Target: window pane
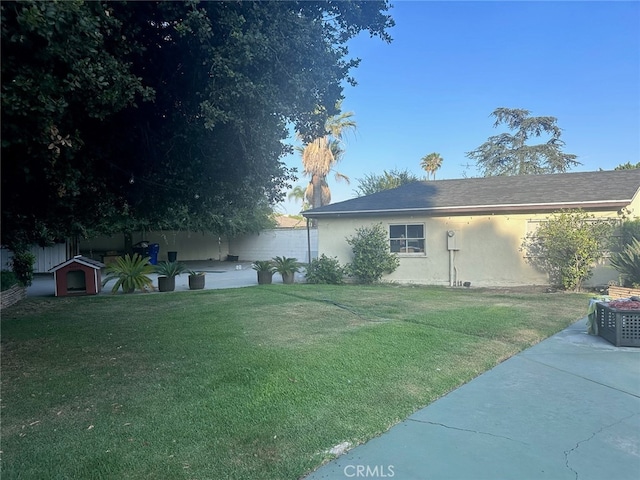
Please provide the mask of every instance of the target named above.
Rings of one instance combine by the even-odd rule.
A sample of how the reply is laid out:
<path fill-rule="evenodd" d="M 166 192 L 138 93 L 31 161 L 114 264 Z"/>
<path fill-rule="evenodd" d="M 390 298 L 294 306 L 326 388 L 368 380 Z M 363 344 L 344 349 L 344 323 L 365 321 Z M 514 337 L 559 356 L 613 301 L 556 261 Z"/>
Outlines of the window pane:
<path fill-rule="evenodd" d="M 418 240 L 410 240 L 408 243 L 408 248 L 409 252 L 424 252 L 424 241 L 425 240 L 422 239 Z"/>
<path fill-rule="evenodd" d="M 405 225 L 392 225 L 388 228 L 390 228 L 390 238 L 401 238 L 406 236 L 406 232 Z"/>
<path fill-rule="evenodd" d="M 402 247 L 403 247 L 402 242 L 403 241 L 397 240 L 391 240 L 390 243 L 390 251 L 393 252 L 400 252 Z"/>
<path fill-rule="evenodd" d="M 407 228 L 407 238 L 424 238 L 424 226 L 422 225 L 408 225 Z"/>

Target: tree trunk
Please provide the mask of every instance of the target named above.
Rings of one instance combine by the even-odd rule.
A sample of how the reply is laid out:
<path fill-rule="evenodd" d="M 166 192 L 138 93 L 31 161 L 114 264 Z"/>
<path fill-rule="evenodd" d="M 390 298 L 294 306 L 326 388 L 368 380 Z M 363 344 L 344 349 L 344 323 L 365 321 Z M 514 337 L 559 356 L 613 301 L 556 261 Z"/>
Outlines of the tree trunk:
<path fill-rule="evenodd" d="M 323 206 L 322 199 L 322 176 L 315 174 L 312 177 L 313 193 L 312 204 L 312 208 L 318 208 Z"/>

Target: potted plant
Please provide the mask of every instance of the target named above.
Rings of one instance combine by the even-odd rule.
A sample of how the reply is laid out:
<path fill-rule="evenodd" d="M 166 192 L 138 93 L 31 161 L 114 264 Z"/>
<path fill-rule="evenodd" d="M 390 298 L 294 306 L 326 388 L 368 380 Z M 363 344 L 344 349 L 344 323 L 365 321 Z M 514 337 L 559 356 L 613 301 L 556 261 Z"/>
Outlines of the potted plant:
<path fill-rule="evenodd" d="M 106 275 L 103 281 L 103 286 L 115 277 L 116 281 L 112 289 L 112 293 L 116 293 L 121 286 L 124 293 L 132 293 L 137 289 L 146 292 L 154 288 L 152 280 L 148 275 L 154 272 L 154 267 L 150 263 L 150 257 L 143 257 L 136 253 L 131 256 L 128 254 L 123 257 L 118 257 L 115 262 L 109 265 L 105 271 Z"/>
<path fill-rule="evenodd" d="M 298 262 L 296 258 L 292 258 L 282 257 L 277 256 L 273 258 L 274 270 L 282 275 L 283 283 L 288 284 L 294 283 L 295 273 L 299 272 L 299 266 Z"/>
<path fill-rule="evenodd" d="M 160 292 L 175 291 L 175 277 L 185 271 L 185 266 L 178 262 L 166 262 L 162 261 L 156 267 L 156 272 L 158 275 L 158 287 Z"/>
<path fill-rule="evenodd" d="M 269 260 L 265 260 L 263 261 L 257 261 L 252 264 L 252 268 L 257 271 L 258 284 L 272 284 L 272 277 L 274 272 L 274 268 L 273 263 Z"/>
<path fill-rule="evenodd" d="M 205 283 L 205 272 L 198 272 L 191 270 L 189 272 L 189 287 L 191 290 L 204 289 Z"/>

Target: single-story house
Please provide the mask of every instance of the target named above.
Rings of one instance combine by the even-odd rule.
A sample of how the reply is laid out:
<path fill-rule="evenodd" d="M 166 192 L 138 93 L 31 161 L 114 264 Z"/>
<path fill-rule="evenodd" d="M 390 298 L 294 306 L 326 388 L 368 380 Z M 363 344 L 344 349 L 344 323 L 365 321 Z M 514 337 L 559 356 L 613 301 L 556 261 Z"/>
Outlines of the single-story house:
<path fill-rule="evenodd" d="M 416 182 L 393 189 L 305 211 L 303 215 L 318 222 L 318 253 L 337 258 L 343 264 L 351 261 L 352 253 L 346 239 L 353 236 L 357 228 L 381 222 L 388 233 L 390 251 L 398 254 L 400 261 L 398 269 L 382 279 L 390 282 L 455 286 L 468 282 L 473 286 L 509 286 L 548 285 L 548 276 L 530 265 L 521 246 L 526 235 L 535 231 L 538 225 L 553 213 L 565 209 L 581 209 L 602 218 L 640 218 L 640 169 L 626 170 L 537 175 L 505 176 Z M 618 273 L 605 261 L 595 269 L 588 285 L 599 286 L 618 279 Z"/>

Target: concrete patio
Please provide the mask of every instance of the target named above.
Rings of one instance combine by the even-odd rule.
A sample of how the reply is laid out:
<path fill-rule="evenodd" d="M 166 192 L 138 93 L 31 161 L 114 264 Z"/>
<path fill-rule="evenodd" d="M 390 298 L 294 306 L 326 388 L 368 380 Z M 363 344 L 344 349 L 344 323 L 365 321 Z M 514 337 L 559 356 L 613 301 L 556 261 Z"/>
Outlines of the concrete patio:
<path fill-rule="evenodd" d="M 355 448 L 308 476 L 306 480 L 361 478 L 393 478 L 397 480 L 479 480 L 536 479 L 571 480 L 640 479 L 640 348 L 617 348 L 603 339 L 586 333 L 586 318 L 557 334 L 511 358 L 414 414 L 379 437 Z"/>

